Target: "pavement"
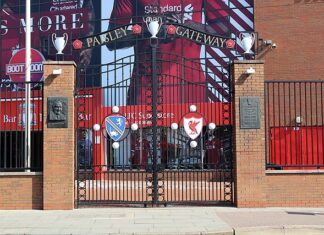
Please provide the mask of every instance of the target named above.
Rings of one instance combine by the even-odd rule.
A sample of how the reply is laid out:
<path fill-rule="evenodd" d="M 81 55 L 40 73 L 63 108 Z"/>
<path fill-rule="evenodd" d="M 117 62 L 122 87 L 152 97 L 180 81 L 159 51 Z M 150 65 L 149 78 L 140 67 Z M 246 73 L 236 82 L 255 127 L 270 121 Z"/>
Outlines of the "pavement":
<path fill-rule="evenodd" d="M 0 234 L 85 234 L 134 235 L 141 234 L 146 235 L 150 234 L 155 235 L 246 235 L 250 234 L 255 235 L 322 235 L 324 234 L 324 208 L 273 208 L 243 209 L 228 207 L 177 207 L 155 208 L 115 208 L 102 208 L 80 209 L 69 211 L 57 211 L 21 210 L 14 211 L 0 210 Z"/>

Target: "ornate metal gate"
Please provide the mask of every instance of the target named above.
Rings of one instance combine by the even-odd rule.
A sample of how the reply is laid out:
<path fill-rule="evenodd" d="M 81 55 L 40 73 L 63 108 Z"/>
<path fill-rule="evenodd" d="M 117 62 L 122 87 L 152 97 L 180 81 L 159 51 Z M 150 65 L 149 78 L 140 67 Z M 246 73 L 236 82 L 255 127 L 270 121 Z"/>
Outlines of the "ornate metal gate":
<path fill-rule="evenodd" d="M 78 81 L 85 81 L 78 84 L 76 95 L 77 119 L 77 131 L 76 200 L 78 206 L 121 204 L 155 205 L 160 204 L 194 204 L 233 205 L 234 194 L 232 158 L 231 95 L 229 68 L 213 66 L 218 71 L 222 71 L 222 77 L 207 69 L 207 59 L 188 59 L 181 56 L 163 52 L 153 45 L 152 51 L 138 54 L 139 59 L 133 55 L 99 66 L 78 67 Z M 103 80 L 102 87 L 86 88 L 90 78 Z M 125 129 L 118 128 L 120 120 L 125 117 Z M 170 66 L 170 73 L 165 73 L 166 69 L 161 66 Z M 143 65 L 150 65 L 143 69 Z"/>

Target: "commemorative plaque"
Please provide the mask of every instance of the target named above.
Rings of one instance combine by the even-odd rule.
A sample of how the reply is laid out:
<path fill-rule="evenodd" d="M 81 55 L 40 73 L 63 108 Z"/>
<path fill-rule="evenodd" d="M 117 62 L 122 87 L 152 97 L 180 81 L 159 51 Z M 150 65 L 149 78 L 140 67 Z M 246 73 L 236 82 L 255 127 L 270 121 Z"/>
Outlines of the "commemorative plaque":
<path fill-rule="evenodd" d="M 47 127 L 50 128 L 67 128 L 68 126 L 68 99 L 65 97 L 48 97 L 47 104 Z"/>
<path fill-rule="evenodd" d="M 259 129 L 260 127 L 260 98 L 258 97 L 251 97 L 245 96 L 247 97 L 240 97 L 240 128 L 243 129 Z"/>

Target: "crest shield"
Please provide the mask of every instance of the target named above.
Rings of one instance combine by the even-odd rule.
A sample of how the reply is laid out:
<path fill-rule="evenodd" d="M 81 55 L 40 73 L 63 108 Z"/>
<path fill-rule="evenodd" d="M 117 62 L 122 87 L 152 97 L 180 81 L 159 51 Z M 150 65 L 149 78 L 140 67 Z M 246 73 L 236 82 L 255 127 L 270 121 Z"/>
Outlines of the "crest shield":
<path fill-rule="evenodd" d="M 112 115 L 114 116 L 109 116 L 105 118 L 105 127 L 107 132 L 111 139 L 115 140 L 113 141 L 118 141 L 121 139 L 125 132 L 126 122 L 126 118 L 122 116 L 118 115 Z"/>
<path fill-rule="evenodd" d="M 202 132 L 203 124 L 204 120 L 202 116 L 196 113 L 189 113 L 183 117 L 183 123 L 184 129 L 188 136 L 193 140 L 197 138 L 201 133 Z"/>

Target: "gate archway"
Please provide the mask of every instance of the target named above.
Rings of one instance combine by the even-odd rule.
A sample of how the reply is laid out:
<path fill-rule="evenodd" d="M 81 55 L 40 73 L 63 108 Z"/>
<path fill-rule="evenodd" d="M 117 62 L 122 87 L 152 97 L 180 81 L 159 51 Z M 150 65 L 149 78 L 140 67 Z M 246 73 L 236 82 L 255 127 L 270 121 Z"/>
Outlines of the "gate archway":
<path fill-rule="evenodd" d="M 142 205 L 161 204 L 165 205 L 174 204 L 195 204 L 232 205 L 234 200 L 234 190 L 232 158 L 231 95 L 232 95 L 229 71 L 226 67 L 214 66 L 212 72 L 207 65 L 208 60 L 185 58 L 175 54 L 162 52 L 158 47 L 149 52 L 136 54 L 142 59 L 136 59 L 134 55 L 128 56 L 104 65 L 82 67 L 78 66 L 78 82 L 85 76 L 104 81 L 102 87 L 86 88 L 79 84 L 76 91 L 77 123 L 77 146 L 76 182 L 77 206 L 121 204 L 138 204 Z M 126 117 L 125 130 L 118 141 L 113 141 L 107 133 L 105 118 L 116 115 Z M 201 133 L 194 140 L 190 138 L 184 127 L 184 117 L 194 113 L 203 119 Z M 99 124 L 101 128 L 95 131 L 94 124 Z M 119 111 L 114 113 L 113 106 L 118 107 Z M 161 69 L 162 65 L 169 67 L 169 73 L 165 68 Z M 139 129 L 131 128 L 135 122 Z M 189 109 L 194 105 L 197 110 Z M 148 66 L 143 70 L 143 64 Z"/>

